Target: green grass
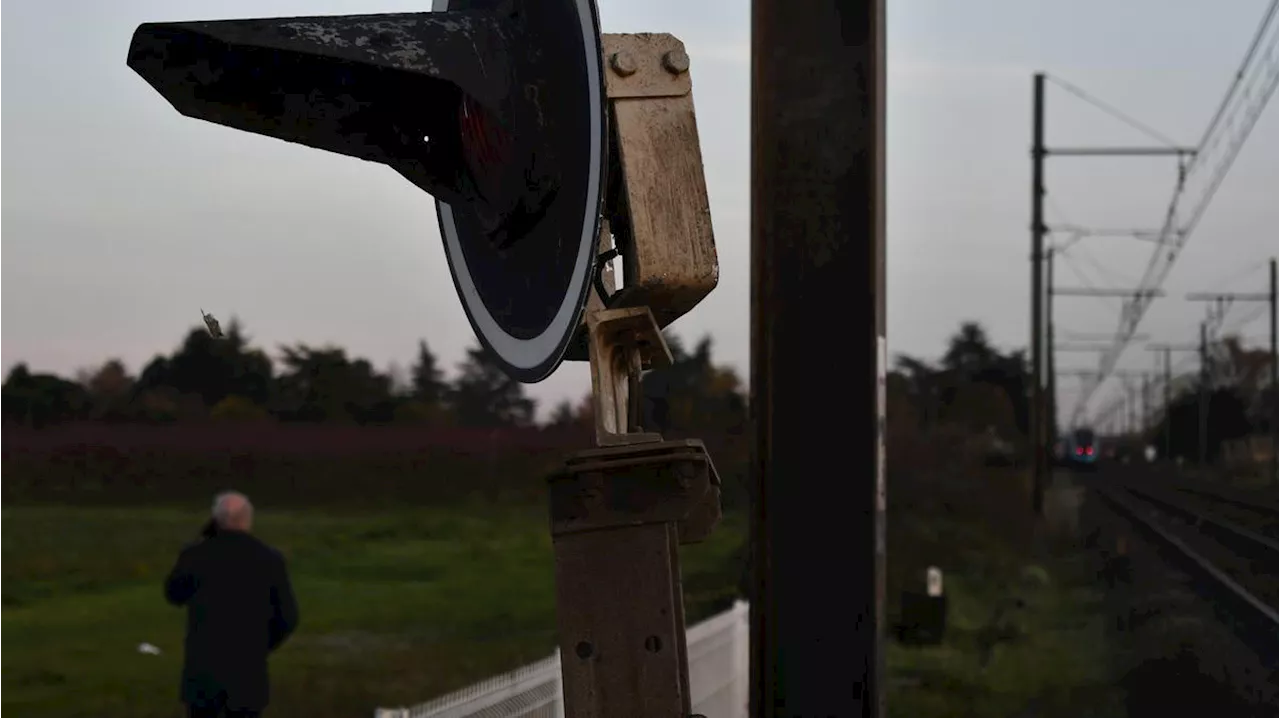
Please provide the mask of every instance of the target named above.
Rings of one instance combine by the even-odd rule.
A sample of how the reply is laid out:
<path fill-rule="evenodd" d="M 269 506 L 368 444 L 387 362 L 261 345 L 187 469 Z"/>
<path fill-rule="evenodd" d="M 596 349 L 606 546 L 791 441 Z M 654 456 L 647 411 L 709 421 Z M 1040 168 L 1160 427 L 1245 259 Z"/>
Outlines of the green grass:
<path fill-rule="evenodd" d="M 303 614 L 303 627 L 272 661 L 273 716 L 368 716 L 375 706 L 411 705 L 549 655 L 554 643 L 555 613 L 551 547 L 544 508 L 478 503 L 457 507 L 281 511 L 263 503 L 257 531 L 287 554 Z M 901 589 L 927 564 L 943 567 L 950 604 L 948 633 L 943 645 L 918 649 L 888 642 L 889 714 L 905 717 L 1115 716 L 1116 696 L 1097 593 L 1077 556 L 1043 549 L 1033 535 L 1015 474 L 964 473 L 894 483 L 890 494 L 888 612 L 892 623 Z M 183 613 L 163 602 L 160 585 L 180 546 L 192 537 L 204 518 L 199 508 L 8 506 L 3 510 L 3 706 L 20 716 L 177 716 Z M 729 606 L 741 575 L 745 516 L 730 513 L 708 542 L 682 550 L 687 608 L 691 623 Z M 163 649 L 160 656 L 139 654 L 135 647 L 144 640 Z M 997 603 L 1023 602 L 994 621 Z"/>
<path fill-rule="evenodd" d="M 1100 596 L 1090 588 L 1072 581 L 1060 586 L 1050 572 L 1049 584 L 1024 583 L 1002 590 L 958 575 L 948 580 L 949 617 L 946 639 L 940 646 L 913 648 L 891 643 L 886 657 L 891 680 L 889 716 L 929 716 L 1010 718 L 1024 714 L 1044 718 L 1052 716 L 1122 716 L 1119 695 L 1114 689 L 1099 605 Z M 994 607 L 1017 596 L 1024 603 L 996 619 Z M 989 654 L 984 666 L 983 653 Z"/>
<path fill-rule="evenodd" d="M 947 633 L 941 646 L 909 647 L 890 640 L 886 656 L 889 679 L 888 712 L 891 717 L 1010 718 L 1021 716 L 1044 718 L 1106 717 L 1123 715 L 1099 592 L 1086 559 L 1068 543 L 1047 540 L 1031 520 L 1017 474 L 1008 471 L 957 472 L 899 489 L 901 505 L 890 510 L 888 592 L 890 621 L 896 622 L 899 592 L 918 577 L 927 564 L 943 568 L 948 607 Z"/>
<path fill-rule="evenodd" d="M 554 646 L 555 609 L 550 539 L 544 509 L 479 506 L 354 512 L 262 510 L 258 533 L 287 555 L 302 611 L 302 628 L 272 660 L 272 716 L 369 716 L 374 707 L 416 703 L 548 655 Z M 20 716 L 177 716 L 183 613 L 163 602 L 160 584 L 178 549 L 200 527 L 202 512 L 160 508 L 83 508 L 49 507 L 6 507 L 3 512 L 3 707 Z M 692 622 L 723 608 L 734 597 L 741 570 L 742 519 L 729 515 L 709 541 L 683 550 L 688 613 Z M 164 651 L 157 657 L 136 652 L 138 643 L 150 642 Z"/>

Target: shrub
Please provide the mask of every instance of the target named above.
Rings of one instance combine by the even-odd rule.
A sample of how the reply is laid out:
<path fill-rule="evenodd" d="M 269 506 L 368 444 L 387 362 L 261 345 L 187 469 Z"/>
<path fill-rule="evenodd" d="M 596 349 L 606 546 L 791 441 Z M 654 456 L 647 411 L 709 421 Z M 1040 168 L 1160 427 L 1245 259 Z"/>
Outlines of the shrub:
<path fill-rule="evenodd" d="M 270 414 L 263 408 L 257 405 L 247 398 L 235 395 L 231 395 L 223 399 L 213 406 L 209 413 L 210 419 L 219 422 L 237 423 L 246 422 L 266 422 L 271 420 Z"/>

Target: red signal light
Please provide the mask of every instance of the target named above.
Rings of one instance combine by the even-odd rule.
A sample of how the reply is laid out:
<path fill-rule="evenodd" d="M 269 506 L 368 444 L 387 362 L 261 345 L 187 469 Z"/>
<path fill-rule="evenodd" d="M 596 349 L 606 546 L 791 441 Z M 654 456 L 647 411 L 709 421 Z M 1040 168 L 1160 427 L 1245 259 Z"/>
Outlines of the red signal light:
<path fill-rule="evenodd" d="M 1093 447 L 1088 447 L 1084 450 L 1086 454 L 1092 456 L 1094 452 Z"/>
<path fill-rule="evenodd" d="M 1084 449 L 1080 447 L 1076 447 L 1075 453 L 1078 455 L 1083 455 L 1084 453 Z"/>
<path fill-rule="evenodd" d="M 486 194 L 497 189 L 494 185 L 498 180 L 498 175 L 510 160 L 512 139 L 487 110 L 469 96 L 464 94 L 458 110 L 462 144 L 464 156 L 474 176 Z"/>

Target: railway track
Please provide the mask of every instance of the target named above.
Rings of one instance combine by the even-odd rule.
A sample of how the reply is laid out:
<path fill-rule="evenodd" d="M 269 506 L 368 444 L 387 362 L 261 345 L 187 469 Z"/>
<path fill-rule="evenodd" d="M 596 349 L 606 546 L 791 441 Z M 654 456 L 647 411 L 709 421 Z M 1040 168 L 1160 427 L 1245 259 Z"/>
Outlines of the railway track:
<path fill-rule="evenodd" d="M 1107 503 L 1153 541 L 1163 557 L 1190 575 L 1194 588 L 1213 605 L 1215 614 L 1270 665 L 1275 666 L 1280 625 L 1277 604 L 1280 598 L 1277 563 L 1280 558 L 1276 539 L 1277 509 L 1237 497 L 1220 495 L 1205 489 L 1143 481 L 1125 482 L 1109 478 L 1093 482 L 1093 488 Z"/>

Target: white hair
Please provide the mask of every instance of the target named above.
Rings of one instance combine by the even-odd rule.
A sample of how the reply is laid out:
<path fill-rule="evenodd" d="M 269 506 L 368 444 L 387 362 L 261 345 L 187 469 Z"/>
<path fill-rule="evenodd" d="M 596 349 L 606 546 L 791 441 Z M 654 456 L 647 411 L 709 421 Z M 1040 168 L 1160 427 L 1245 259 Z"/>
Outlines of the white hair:
<path fill-rule="evenodd" d="M 247 496 L 235 491 L 229 491 L 218 494 L 214 499 L 212 509 L 212 516 L 218 527 L 223 528 L 246 526 L 251 522 L 253 515 L 253 507 Z M 236 507 L 237 500 L 242 503 Z"/>

